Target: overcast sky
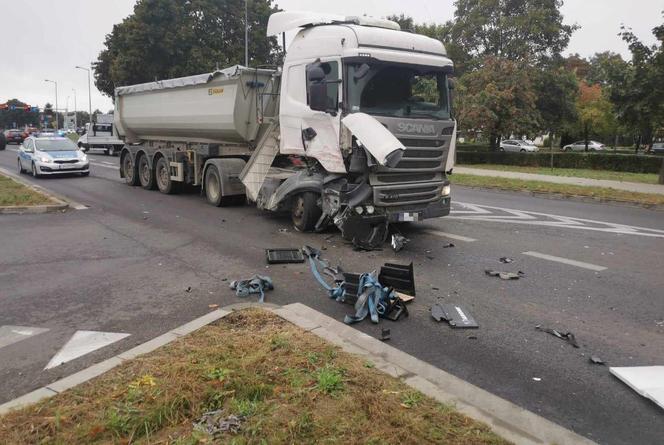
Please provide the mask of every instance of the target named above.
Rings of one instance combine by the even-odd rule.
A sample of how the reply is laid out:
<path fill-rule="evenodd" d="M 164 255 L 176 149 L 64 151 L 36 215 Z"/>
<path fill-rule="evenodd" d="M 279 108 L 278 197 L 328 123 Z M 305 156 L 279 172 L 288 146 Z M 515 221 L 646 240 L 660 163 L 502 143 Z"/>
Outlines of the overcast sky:
<path fill-rule="evenodd" d="M 55 102 L 54 84 L 43 81 L 48 78 L 58 82 L 58 106 L 62 109 L 74 107 L 74 88 L 76 92 L 78 109 L 88 109 L 88 92 L 87 75 L 84 71 L 75 69 L 75 65 L 87 65 L 94 60 L 102 48 L 105 35 L 111 32 L 113 25 L 132 13 L 135 0 L 0 0 L 0 17 L 2 21 L 0 36 L 0 103 L 14 97 L 42 108 L 47 101 Z M 567 23 L 575 23 L 583 27 L 574 34 L 567 52 L 588 56 L 600 51 L 611 50 L 628 57 L 627 48 L 617 35 L 622 23 L 630 26 L 639 37 L 650 43 L 654 41 L 650 30 L 662 22 L 663 0 L 565 0 L 563 12 Z M 309 10 L 347 15 L 370 15 L 379 17 L 402 12 L 415 18 L 416 22 L 443 22 L 453 17 L 453 0 L 338 0 L 325 2 L 306 0 L 281 0 L 276 2 L 283 10 Z M 105 112 L 113 107 L 111 99 L 98 92 L 92 85 L 92 109 L 98 108 Z"/>

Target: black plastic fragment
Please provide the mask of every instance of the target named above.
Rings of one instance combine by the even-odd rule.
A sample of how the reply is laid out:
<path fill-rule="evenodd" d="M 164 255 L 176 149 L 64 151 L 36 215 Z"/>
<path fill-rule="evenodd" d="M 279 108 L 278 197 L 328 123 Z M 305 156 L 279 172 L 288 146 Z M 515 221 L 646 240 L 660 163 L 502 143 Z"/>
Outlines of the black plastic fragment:
<path fill-rule="evenodd" d="M 548 328 L 544 328 L 538 325 L 534 329 L 548 333 L 558 338 L 566 341 L 574 347 L 579 348 L 580 347 L 576 339 L 574 334 L 570 332 L 562 333 L 554 329 Z"/>
<path fill-rule="evenodd" d="M 413 264 L 412 262 L 408 265 L 409 266 L 391 263 L 387 263 L 381 268 L 378 279 L 382 286 L 392 287 L 396 291 L 412 296 L 416 296 Z"/>
<path fill-rule="evenodd" d="M 299 263 L 303 263 L 305 259 L 300 249 L 266 249 L 266 256 L 268 264 L 276 264 Z"/>
<path fill-rule="evenodd" d="M 599 357 L 594 355 L 590 357 L 589 360 L 591 363 L 600 365 L 604 365 L 606 363 Z"/>
<path fill-rule="evenodd" d="M 384 341 L 390 340 L 391 336 L 390 329 L 384 329 L 384 327 L 381 331 L 381 340 Z"/>
<path fill-rule="evenodd" d="M 502 263 L 508 264 L 513 262 L 514 260 L 510 258 L 506 257 L 502 257 L 498 260 Z"/>
<path fill-rule="evenodd" d="M 451 327 L 456 328 L 475 329 L 480 328 L 478 324 L 466 308 L 460 305 L 454 304 L 448 304 L 436 303 L 432 306 L 431 311 L 432 317 L 437 321 L 446 320 Z"/>

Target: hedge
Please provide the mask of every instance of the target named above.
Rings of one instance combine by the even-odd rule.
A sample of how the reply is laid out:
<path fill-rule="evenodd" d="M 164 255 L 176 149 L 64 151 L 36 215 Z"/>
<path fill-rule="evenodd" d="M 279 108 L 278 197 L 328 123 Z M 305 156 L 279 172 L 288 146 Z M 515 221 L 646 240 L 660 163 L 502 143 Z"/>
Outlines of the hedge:
<path fill-rule="evenodd" d="M 553 152 L 553 168 L 562 168 L 589 169 L 642 173 L 659 173 L 661 167 L 664 160 L 661 156 L 635 155 L 604 153 L 569 153 Z M 551 154 L 546 152 L 530 153 L 496 152 L 456 151 L 456 164 L 466 165 L 479 164 L 492 164 L 537 167 L 550 167 Z"/>

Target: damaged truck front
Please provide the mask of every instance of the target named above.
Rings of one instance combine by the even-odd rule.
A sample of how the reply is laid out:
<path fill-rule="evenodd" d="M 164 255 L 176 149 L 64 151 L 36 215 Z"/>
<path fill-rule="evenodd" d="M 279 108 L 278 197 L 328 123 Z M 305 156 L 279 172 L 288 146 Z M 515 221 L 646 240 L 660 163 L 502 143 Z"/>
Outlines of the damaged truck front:
<path fill-rule="evenodd" d="M 267 35 L 277 35 L 300 28 L 287 50 L 282 68 L 274 70 L 234 67 L 209 74 L 116 89 L 115 123 L 126 144 L 121 155 L 121 174 L 129 184 L 173 194 L 180 182 L 199 186 L 211 204 L 222 205 L 246 197 L 260 208 L 272 211 L 290 210 L 294 226 L 300 231 L 317 231 L 334 223 L 347 239 L 363 247 L 375 247 L 385 240 L 391 222 L 416 221 L 448 215 L 450 207 L 450 188 L 447 176 L 453 164 L 456 126 L 451 113 L 451 63 L 441 42 L 424 36 L 400 31 L 398 24 L 387 20 L 302 13 L 281 12 L 271 15 Z"/>
<path fill-rule="evenodd" d="M 446 174 L 452 167 L 455 138 L 455 123 L 451 116 L 450 79 L 453 67 L 441 42 L 424 36 L 403 32 L 392 22 L 362 18 L 321 18 L 317 21 L 302 16 L 300 23 L 291 13 L 280 13 L 271 18 L 268 33 L 279 33 L 295 23 L 302 27 L 289 47 L 284 64 L 280 105 L 280 153 L 298 155 L 307 160 L 307 169 L 291 179 L 293 188 L 298 189 L 299 181 L 306 183 L 311 195 L 295 194 L 294 223 L 299 230 L 318 230 L 333 222 L 347 238 L 358 244 L 373 247 L 384 242 L 390 222 L 415 221 L 448 215 L 450 207 L 450 187 Z"/>

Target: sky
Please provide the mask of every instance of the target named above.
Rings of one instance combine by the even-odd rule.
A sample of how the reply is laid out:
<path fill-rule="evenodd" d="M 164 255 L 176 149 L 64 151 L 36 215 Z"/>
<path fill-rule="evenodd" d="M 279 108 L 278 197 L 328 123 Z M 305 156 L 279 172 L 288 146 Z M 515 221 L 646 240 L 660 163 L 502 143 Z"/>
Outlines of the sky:
<path fill-rule="evenodd" d="M 44 79 L 58 81 L 58 108 L 73 110 L 75 95 L 77 110 L 88 110 L 88 84 L 86 71 L 75 69 L 76 65 L 89 66 L 103 48 L 104 37 L 112 31 L 113 26 L 132 13 L 135 0 L 0 0 L 0 16 L 3 24 L 0 33 L 0 104 L 15 97 L 31 105 L 42 107 L 48 102 L 55 103 L 55 86 Z M 566 23 L 580 25 L 581 29 L 575 32 L 566 53 L 578 53 L 586 57 L 598 52 L 610 50 L 629 57 L 627 48 L 617 35 L 622 23 L 632 28 L 636 35 L 648 43 L 654 43 L 651 29 L 663 22 L 664 0 L 565 0 L 562 10 Z M 414 17 L 416 22 L 443 22 L 453 18 L 453 0 L 336 0 L 332 2 L 305 0 L 277 0 L 276 5 L 285 10 L 328 12 L 344 15 L 368 15 L 380 17 L 402 13 Z M 112 99 L 99 93 L 92 82 L 92 109 L 99 109 L 105 112 L 113 108 Z"/>

